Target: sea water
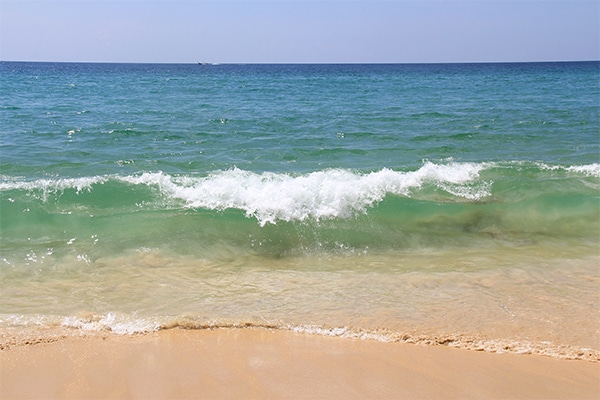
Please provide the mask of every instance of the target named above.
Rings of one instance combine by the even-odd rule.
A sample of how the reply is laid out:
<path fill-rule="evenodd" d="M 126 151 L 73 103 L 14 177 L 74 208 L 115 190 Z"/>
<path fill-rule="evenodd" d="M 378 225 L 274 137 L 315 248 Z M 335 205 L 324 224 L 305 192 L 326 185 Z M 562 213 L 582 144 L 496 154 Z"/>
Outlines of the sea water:
<path fill-rule="evenodd" d="M 170 328 L 263 327 L 369 339 L 450 345 L 493 351 L 529 352 L 569 358 L 600 359 L 600 67 L 599 62 L 499 64 L 376 65 L 194 65 L 25 63 L 0 62 L 0 327 L 5 348 L 19 335 L 116 333 L 134 334 Z"/>

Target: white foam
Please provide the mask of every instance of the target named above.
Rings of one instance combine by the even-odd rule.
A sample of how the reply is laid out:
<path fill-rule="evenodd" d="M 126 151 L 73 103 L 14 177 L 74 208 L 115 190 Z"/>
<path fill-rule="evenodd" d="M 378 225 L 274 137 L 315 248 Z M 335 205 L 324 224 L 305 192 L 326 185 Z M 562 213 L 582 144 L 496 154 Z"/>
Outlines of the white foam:
<path fill-rule="evenodd" d="M 534 164 L 542 170 L 555 171 L 567 171 L 593 177 L 600 177 L 600 163 L 596 163 L 581 165 L 575 165 L 567 167 L 562 166 L 558 165 L 549 165 L 542 162 L 538 162 Z"/>
<path fill-rule="evenodd" d="M 152 321 L 132 316 L 119 315 L 115 313 L 108 313 L 108 314 L 96 316 L 96 315 L 87 318 L 81 317 L 65 317 L 61 325 L 65 327 L 78 329 L 91 332 L 108 331 L 118 334 L 127 335 L 152 332 L 160 329 L 160 324 L 156 323 Z"/>
<path fill-rule="evenodd" d="M 343 169 L 334 169 L 314 172 L 302 175 L 280 174 L 267 172 L 258 173 L 236 169 L 216 172 L 206 177 L 178 177 L 160 173 L 146 173 L 139 176 L 120 178 L 128 183 L 157 186 L 162 193 L 169 198 L 183 201 L 187 207 L 220 210 L 232 208 L 244 210 L 247 216 L 256 218 L 261 225 L 278 221 L 302 221 L 310 219 L 348 218 L 358 213 L 362 213 L 389 194 L 407 196 L 427 182 L 453 195 L 472 200 L 489 195 L 489 186 L 472 187 L 466 184 L 476 180 L 485 164 L 465 163 L 435 164 L 427 161 L 419 170 L 407 172 L 393 171 L 386 168 L 372 173 L 360 173 Z"/>
<path fill-rule="evenodd" d="M 397 341 L 394 335 L 387 333 L 381 333 L 360 329 L 354 329 L 346 327 L 325 327 L 317 325 L 287 325 L 279 328 L 279 329 L 292 331 L 292 332 L 323 336 L 337 337 L 353 339 L 368 340 L 373 340 L 383 342 L 390 342 Z"/>
<path fill-rule="evenodd" d="M 238 209 L 245 211 L 248 217 L 255 217 L 261 225 L 283 221 L 302 221 L 310 219 L 348 218 L 359 213 L 364 213 L 370 207 L 384 199 L 387 194 L 406 196 L 426 183 L 457 197 L 473 200 L 489 195 L 489 188 L 484 185 L 473 186 L 468 184 L 477 180 L 480 172 L 487 165 L 480 163 L 457 163 L 437 164 L 426 162 L 416 171 L 401 172 L 385 168 L 371 173 L 361 173 L 345 169 L 332 169 L 299 175 L 266 172 L 258 173 L 237 169 L 215 172 L 205 177 L 183 176 L 174 176 L 161 172 L 144 173 L 140 175 L 126 176 L 111 175 L 75 178 L 41 179 L 33 181 L 7 180 L 0 182 L 0 190 L 22 189 L 41 192 L 41 197 L 45 202 L 50 194 L 63 192 L 68 189 L 75 189 L 77 193 L 92 190 L 92 186 L 112 180 L 129 184 L 156 187 L 166 199 L 183 202 L 186 208 L 204 208 L 213 210 Z"/>
<path fill-rule="evenodd" d="M 599 177 L 600 177 L 600 163 L 593 163 L 595 164 L 591 164 L 579 166 L 572 166 L 565 169 L 568 171 L 574 172 L 578 173 L 581 173 L 588 176 Z"/>
<path fill-rule="evenodd" d="M 93 185 L 104 183 L 111 178 L 108 176 L 94 176 L 92 177 L 69 178 L 49 179 L 40 179 L 31 181 L 15 180 L 7 180 L 0 182 L 0 190 L 18 190 L 39 191 L 42 193 L 41 198 L 46 202 L 48 195 L 56 193 L 63 192 L 68 189 L 75 189 L 78 194 L 85 190 L 87 191 L 91 191 Z"/>

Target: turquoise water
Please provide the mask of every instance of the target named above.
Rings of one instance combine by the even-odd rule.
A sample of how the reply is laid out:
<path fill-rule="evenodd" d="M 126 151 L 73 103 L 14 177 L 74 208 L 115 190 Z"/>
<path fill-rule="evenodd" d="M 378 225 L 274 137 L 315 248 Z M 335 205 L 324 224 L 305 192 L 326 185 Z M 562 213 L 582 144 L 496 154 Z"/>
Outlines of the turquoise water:
<path fill-rule="evenodd" d="M 502 341 L 543 343 L 598 349 L 597 304 L 600 221 L 600 73 L 599 62 L 565 63 L 406 65 L 164 65 L 23 63 L 1 62 L 0 67 L 0 313 L 3 327 L 60 326 L 64 328 L 137 332 L 185 324 L 197 326 L 252 324 L 331 332 L 328 327 L 343 327 L 344 332 L 385 331 L 388 338 L 405 331 L 430 338 L 442 334 L 475 337 L 488 343 Z M 580 310 L 569 317 L 556 312 L 556 306 Z M 505 310 L 522 304 L 522 316 Z M 506 322 L 497 311 L 514 317 Z M 491 289 L 479 290 L 483 280 Z"/>

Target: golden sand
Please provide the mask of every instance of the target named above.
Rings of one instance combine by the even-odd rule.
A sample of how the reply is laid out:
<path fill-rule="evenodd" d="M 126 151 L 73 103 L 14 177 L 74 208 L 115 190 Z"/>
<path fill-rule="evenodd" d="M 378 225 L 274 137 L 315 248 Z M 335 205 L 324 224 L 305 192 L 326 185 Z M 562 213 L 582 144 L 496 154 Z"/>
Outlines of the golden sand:
<path fill-rule="evenodd" d="M 173 329 L 145 335 L 68 337 L 53 342 L 13 346 L 0 352 L 0 399 L 228 399 L 366 399 L 592 399 L 600 399 L 600 362 L 561 360 L 532 355 L 498 354 L 455 349 L 443 346 L 426 346 L 328 337 L 277 330 L 244 328 L 240 329 L 191 330 Z"/>

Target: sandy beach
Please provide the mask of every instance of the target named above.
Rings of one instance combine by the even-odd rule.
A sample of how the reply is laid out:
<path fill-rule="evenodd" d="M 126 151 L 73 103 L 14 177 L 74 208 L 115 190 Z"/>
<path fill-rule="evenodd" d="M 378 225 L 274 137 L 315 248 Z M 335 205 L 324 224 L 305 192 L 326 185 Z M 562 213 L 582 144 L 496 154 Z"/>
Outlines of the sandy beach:
<path fill-rule="evenodd" d="M 0 137 L 0 399 L 600 399 L 600 198 L 598 61 L 571 62 L 399 64 L 180 64 L 1 62 L 0 67 L 0 120 L 4 122 Z"/>
<path fill-rule="evenodd" d="M 0 398 L 5 399 L 106 399 L 255 398 L 290 399 L 305 398 L 350 399 L 466 399 L 470 398 L 503 399 L 600 399 L 600 362 L 562 360 L 532 355 L 499 354 L 455 349 L 444 346 L 428 346 L 349 339 L 303 334 L 280 330 L 247 329 L 188 330 L 174 329 L 144 335 L 124 336 L 117 335 L 66 337 L 49 343 L 23 344 L 12 346 L 0 352 Z"/>

